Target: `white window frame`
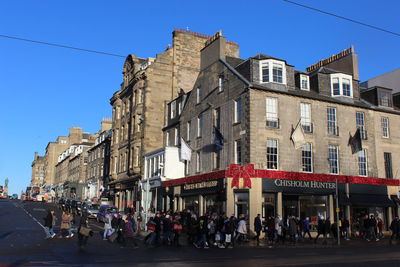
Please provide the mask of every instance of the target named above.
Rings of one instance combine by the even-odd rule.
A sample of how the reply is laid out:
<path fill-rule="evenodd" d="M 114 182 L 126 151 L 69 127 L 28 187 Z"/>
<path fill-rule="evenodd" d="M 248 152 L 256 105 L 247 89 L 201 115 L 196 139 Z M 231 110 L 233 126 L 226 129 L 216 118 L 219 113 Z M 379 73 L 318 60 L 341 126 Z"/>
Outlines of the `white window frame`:
<path fill-rule="evenodd" d="M 283 61 L 276 60 L 272 59 L 269 59 L 265 60 L 261 60 L 259 63 L 259 79 L 260 83 L 265 83 L 269 82 L 286 85 L 287 84 L 286 73 L 286 63 Z M 275 65 L 277 64 L 282 65 L 282 83 L 273 81 L 273 73 L 274 63 Z M 268 75 L 269 80 L 267 81 L 263 81 L 262 78 L 262 67 L 266 65 L 267 65 L 269 70 Z"/>
<path fill-rule="evenodd" d="M 202 136 L 203 120 L 203 116 L 201 113 L 197 118 L 197 137 L 201 137 Z"/>
<path fill-rule="evenodd" d="M 267 160 L 267 169 L 270 170 L 278 170 L 279 168 L 279 143 L 278 139 L 267 138 L 267 144 L 266 148 L 267 148 L 266 154 Z M 269 146 L 270 142 L 274 143 L 276 150 L 276 164 L 275 168 L 268 168 L 269 156 L 269 155 L 274 156 L 274 154 L 269 154 L 268 151 Z M 273 147 L 272 145 L 271 147 Z"/>
<path fill-rule="evenodd" d="M 368 160 L 367 151 L 366 149 L 362 149 L 362 150 L 357 152 L 358 168 L 359 176 L 368 176 Z M 365 165 L 365 174 L 362 174 L 362 167 L 364 163 Z M 365 158 L 365 162 L 360 161 L 362 160 L 360 159 Z"/>
<path fill-rule="evenodd" d="M 201 88 L 199 85 L 196 89 L 196 104 L 199 104 L 201 100 Z"/>
<path fill-rule="evenodd" d="M 312 126 L 311 106 L 311 104 L 309 103 L 302 103 L 304 102 L 300 103 L 300 114 L 301 124 L 304 130 L 305 127 L 310 127 L 310 129 L 304 132 L 311 132 L 313 131 Z"/>
<path fill-rule="evenodd" d="M 365 113 L 360 111 L 357 111 L 356 114 L 356 127 L 360 129 L 361 138 L 364 140 L 367 138 L 366 134 L 365 117 Z"/>
<path fill-rule="evenodd" d="M 201 158 L 200 152 L 196 152 L 196 173 L 199 173 L 201 168 L 201 161 L 200 156 Z"/>
<path fill-rule="evenodd" d="M 302 90 L 309 91 L 310 89 L 309 76 L 304 74 L 300 74 L 300 89 Z M 307 87 L 303 87 L 303 81 L 306 81 Z"/>
<path fill-rule="evenodd" d="M 336 107 L 332 107 L 328 106 L 327 109 L 327 126 L 328 134 L 331 135 L 337 136 L 338 135 L 337 116 L 337 111 Z M 333 113 L 329 112 L 332 111 L 333 111 Z"/>
<path fill-rule="evenodd" d="M 268 125 L 269 122 L 275 123 L 276 121 L 276 126 L 278 126 L 273 128 L 278 128 L 279 126 L 278 107 L 278 99 L 274 97 L 267 97 L 266 100 L 266 116 L 267 126 L 273 127 L 271 126 L 273 125 Z"/>
<path fill-rule="evenodd" d="M 332 174 L 339 174 L 340 172 L 339 154 L 339 147 L 336 145 L 328 145 L 328 153 L 329 169 L 329 173 Z M 337 172 L 332 172 L 331 169 L 331 163 L 336 161 L 337 168 Z M 337 158 L 332 158 L 331 155 L 333 155 Z M 331 151 L 334 150 L 336 151 Z M 334 153 L 336 154 L 333 154 Z"/>
<path fill-rule="evenodd" d="M 179 139 L 178 128 L 175 128 L 174 131 L 174 145 L 177 146 L 178 146 L 179 142 Z"/>
<path fill-rule="evenodd" d="M 169 145 L 169 132 L 166 132 L 166 139 L 165 144 L 167 148 Z"/>
<path fill-rule="evenodd" d="M 242 109 L 243 105 L 242 100 L 243 99 L 239 98 L 234 101 L 234 123 L 240 123 L 242 119 Z M 240 106 L 240 110 L 239 111 L 239 106 Z M 237 103 L 240 103 L 240 105 L 239 104 Z"/>
<path fill-rule="evenodd" d="M 178 101 L 178 114 L 179 116 L 182 112 L 182 101 Z"/>
<path fill-rule="evenodd" d="M 186 140 L 189 141 L 190 141 L 191 129 L 190 130 L 191 126 L 191 121 L 188 121 L 186 125 Z"/>
<path fill-rule="evenodd" d="M 349 75 L 341 73 L 330 74 L 331 92 L 331 96 L 334 97 L 340 97 L 338 96 L 353 98 L 353 86 L 352 82 L 353 80 L 351 75 Z M 343 80 L 345 80 L 345 79 L 349 80 L 350 84 L 350 96 L 347 96 L 343 94 Z M 339 95 L 334 95 L 333 86 L 333 79 L 338 79 L 339 85 Z"/>
<path fill-rule="evenodd" d="M 220 92 L 224 91 L 224 87 L 225 83 L 224 76 L 222 75 L 221 74 L 218 78 L 218 92 Z"/>
<path fill-rule="evenodd" d="M 382 135 L 383 138 L 388 138 L 390 137 L 389 124 L 389 118 L 387 117 L 381 117 L 381 121 Z"/>
<path fill-rule="evenodd" d="M 172 119 L 176 117 L 176 102 L 175 100 L 171 102 L 170 109 L 170 114 L 171 114 L 170 118 Z"/>
<path fill-rule="evenodd" d="M 242 145 L 240 138 L 239 140 L 235 140 L 234 143 L 234 160 L 235 164 L 242 164 L 242 159 L 243 161 L 242 154 L 243 156 Z M 238 143 L 240 143 L 240 161 L 239 163 L 238 150 Z"/>
<path fill-rule="evenodd" d="M 313 171 L 313 148 L 312 143 L 308 143 L 301 147 L 301 166 L 302 170 L 300 171 L 307 173 L 312 173 Z M 304 170 L 304 166 L 303 162 L 305 159 L 303 157 L 303 151 L 306 151 L 306 148 L 310 147 L 310 154 L 311 164 L 310 162 L 311 169 L 310 171 L 306 171 Z"/>

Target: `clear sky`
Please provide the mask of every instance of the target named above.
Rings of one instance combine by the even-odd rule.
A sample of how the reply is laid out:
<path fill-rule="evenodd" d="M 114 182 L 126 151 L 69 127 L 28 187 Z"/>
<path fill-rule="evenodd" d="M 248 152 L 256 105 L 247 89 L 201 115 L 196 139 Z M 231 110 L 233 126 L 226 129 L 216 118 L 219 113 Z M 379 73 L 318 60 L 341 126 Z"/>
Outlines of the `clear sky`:
<path fill-rule="evenodd" d="M 134 54 L 140 57 L 153 57 L 164 50 L 171 41 L 173 28 L 180 28 L 211 35 L 221 29 L 228 40 L 238 42 L 241 58 L 247 58 L 260 52 L 284 59 L 300 71 L 322 59 L 354 45 L 359 57 L 359 68 L 361 81 L 374 77 L 400 67 L 400 37 L 368 28 L 293 5 L 280 0 L 214 1 L 156 1 L 60 0 L 22 1 L 0 1 L 0 34 L 108 52 L 123 55 Z M 110 97 L 118 89 L 122 80 L 121 71 L 125 59 L 0 38 L 0 92 L 1 96 L 0 115 L 0 136 L 2 152 L 0 156 L 0 186 L 8 176 L 10 193 L 19 193 L 29 184 L 31 177 L 31 165 L 35 151 L 44 156 L 46 144 L 61 135 L 67 135 L 71 126 L 81 126 L 84 131 L 93 133 L 99 130 L 102 117 L 111 117 Z M 343 0 L 327 1 L 305 0 L 293 0 L 303 4 L 308 5 L 396 32 L 400 32 L 400 21 L 398 17 L 400 1 Z"/>

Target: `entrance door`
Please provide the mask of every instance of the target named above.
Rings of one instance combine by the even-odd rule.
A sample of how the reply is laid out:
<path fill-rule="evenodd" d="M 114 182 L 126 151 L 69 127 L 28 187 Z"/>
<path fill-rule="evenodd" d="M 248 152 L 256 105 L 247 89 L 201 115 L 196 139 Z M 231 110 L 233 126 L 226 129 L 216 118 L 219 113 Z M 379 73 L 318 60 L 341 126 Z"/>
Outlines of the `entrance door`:
<path fill-rule="evenodd" d="M 283 218 L 286 218 L 290 216 L 294 216 L 298 217 L 299 215 L 299 201 L 298 196 L 284 195 L 283 198 Z"/>
<path fill-rule="evenodd" d="M 242 214 L 244 214 L 246 216 L 246 220 L 250 219 L 249 218 L 249 193 L 247 192 L 235 192 L 235 215 L 237 218 Z"/>

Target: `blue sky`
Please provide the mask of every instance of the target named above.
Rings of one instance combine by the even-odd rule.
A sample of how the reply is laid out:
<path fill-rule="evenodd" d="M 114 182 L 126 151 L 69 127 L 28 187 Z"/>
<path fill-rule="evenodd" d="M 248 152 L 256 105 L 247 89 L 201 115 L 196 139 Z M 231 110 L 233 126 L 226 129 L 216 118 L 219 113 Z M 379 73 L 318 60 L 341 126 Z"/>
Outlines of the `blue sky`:
<path fill-rule="evenodd" d="M 0 34 L 102 51 L 124 55 L 135 54 L 140 57 L 153 57 L 164 50 L 171 41 L 173 28 L 182 28 L 211 35 L 220 29 L 228 39 L 239 43 L 241 57 L 246 58 L 261 52 L 284 59 L 299 70 L 353 45 L 358 53 L 360 77 L 362 81 L 400 67 L 400 37 L 395 36 L 292 5 L 281 0 L 249 1 L 146 1 L 64 0 L 20 1 L 0 1 Z M 43 156 L 48 141 L 54 141 L 59 135 L 67 135 L 70 126 L 79 126 L 88 132 L 97 132 L 102 118 L 111 116 L 110 97 L 118 88 L 122 80 L 121 72 L 124 58 L 112 57 L 0 38 L 0 92 L 2 101 L 0 107 L 0 136 L 2 151 L 0 158 L 0 185 L 4 184 L 4 179 L 8 176 L 10 193 L 19 193 L 29 184 L 31 176 L 31 165 L 35 150 Z M 296 0 L 295 1 L 396 32 L 400 32 L 398 16 L 400 1 L 392 0 L 385 1 L 343 0 L 328 1 Z"/>

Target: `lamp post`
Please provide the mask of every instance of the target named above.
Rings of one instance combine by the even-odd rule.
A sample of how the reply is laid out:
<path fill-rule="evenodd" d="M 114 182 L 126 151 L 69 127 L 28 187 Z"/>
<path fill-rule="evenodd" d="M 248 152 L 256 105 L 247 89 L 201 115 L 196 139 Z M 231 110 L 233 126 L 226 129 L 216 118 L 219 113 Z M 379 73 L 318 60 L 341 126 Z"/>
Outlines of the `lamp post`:
<path fill-rule="evenodd" d="M 338 192 L 338 178 L 336 178 L 336 197 L 335 195 L 336 201 L 336 222 L 337 238 L 338 246 L 340 246 L 340 240 L 339 223 L 339 209 Z"/>

